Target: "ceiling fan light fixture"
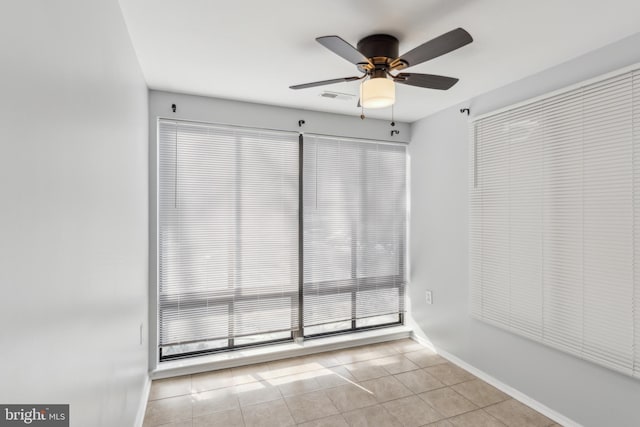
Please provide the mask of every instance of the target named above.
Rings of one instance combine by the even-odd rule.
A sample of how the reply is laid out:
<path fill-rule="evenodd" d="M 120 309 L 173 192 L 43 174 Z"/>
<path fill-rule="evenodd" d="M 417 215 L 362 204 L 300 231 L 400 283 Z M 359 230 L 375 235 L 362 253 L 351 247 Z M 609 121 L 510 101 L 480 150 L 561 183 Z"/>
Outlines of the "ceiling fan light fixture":
<path fill-rule="evenodd" d="M 394 81 L 385 77 L 378 77 L 365 80 L 360 86 L 360 95 L 361 103 L 364 108 L 371 109 L 389 107 L 395 103 L 395 86 Z"/>

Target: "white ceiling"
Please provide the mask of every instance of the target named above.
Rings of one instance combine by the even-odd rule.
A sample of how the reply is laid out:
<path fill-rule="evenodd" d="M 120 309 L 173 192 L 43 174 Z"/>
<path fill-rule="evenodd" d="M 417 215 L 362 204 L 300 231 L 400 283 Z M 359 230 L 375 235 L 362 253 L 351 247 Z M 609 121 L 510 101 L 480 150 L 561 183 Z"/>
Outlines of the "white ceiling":
<path fill-rule="evenodd" d="M 463 27 L 475 38 L 473 43 L 439 58 L 411 68 L 406 71 L 446 75 L 460 78 L 460 82 L 447 92 L 397 85 L 396 119 L 411 122 L 437 111 L 611 43 L 640 31 L 640 0 L 331 0 L 319 1 L 297 0 L 119 0 L 136 51 L 149 88 L 284 106 L 354 115 L 360 115 L 356 100 L 344 101 L 319 97 L 322 90 L 358 94 L 358 81 L 294 91 L 289 85 L 334 78 L 359 75 L 355 67 L 317 43 L 314 38 L 325 35 L 338 35 L 353 45 L 369 34 L 386 33 L 399 37 L 401 54 L 453 28 Z M 390 109 L 365 111 L 368 117 L 390 118 Z"/>

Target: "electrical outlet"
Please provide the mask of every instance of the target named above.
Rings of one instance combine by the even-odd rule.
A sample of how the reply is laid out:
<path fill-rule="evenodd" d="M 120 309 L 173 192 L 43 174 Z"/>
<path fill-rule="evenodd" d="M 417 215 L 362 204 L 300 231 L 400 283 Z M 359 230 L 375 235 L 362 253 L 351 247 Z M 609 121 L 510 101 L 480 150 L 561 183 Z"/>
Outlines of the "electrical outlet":
<path fill-rule="evenodd" d="M 426 303 L 429 304 L 433 304 L 432 290 L 427 290 L 426 293 Z"/>

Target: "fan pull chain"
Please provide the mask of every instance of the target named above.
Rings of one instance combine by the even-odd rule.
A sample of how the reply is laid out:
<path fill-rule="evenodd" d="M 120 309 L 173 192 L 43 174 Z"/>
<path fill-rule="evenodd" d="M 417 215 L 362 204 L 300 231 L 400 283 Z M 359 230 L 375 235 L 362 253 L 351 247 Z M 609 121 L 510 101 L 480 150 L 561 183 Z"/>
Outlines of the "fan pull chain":
<path fill-rule="evenodd" d="M 395 127 L 394 112 L 394 104 L 392 104 L 391 109 L 392 116 L 391 119 L 392 119 L 391 122 L 391 126 L 394 127 Z"/>
<path fill-rule="evenodd" d="M 361 105 L 361 113 L 360 117 L 363 121 L 365 118 L 364 111 L 364 107 L 362 102 L 360 103 Z"/>

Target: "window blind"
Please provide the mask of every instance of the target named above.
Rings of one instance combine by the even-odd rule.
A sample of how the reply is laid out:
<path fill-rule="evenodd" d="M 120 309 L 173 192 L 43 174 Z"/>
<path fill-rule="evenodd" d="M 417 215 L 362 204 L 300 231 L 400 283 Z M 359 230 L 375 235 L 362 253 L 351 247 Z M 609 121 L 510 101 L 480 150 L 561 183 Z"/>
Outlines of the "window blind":
<path fill-rule="evenodd" d="M 159 344 L 165 355 L 265 341 L 292 334 L 298 327 L 298 266 L 299 142 L 297 133 L 274 132 L 176 121 L 160 120 L 158 125 L 159 181 L 158 275 L 159 279 L 158 313 L 159 317 Z"/>
<path fill-rule="evenodd" d="M 407 204 L 406 197 L 406 146 L 368 141 L 305 135 L 303 146 L 303 230 L 304 260 L 303 315 L 305 336 L 402 321 L 401 316 L 404 311 L 406 227 Z"/>
<path fill-rule="evenodd" d="M 640 75 L 638 71 L 629 71 L 478 119 L 474 124 L 470 160 L 470 237 L 471 313 L 477 318 L 618 371 L 640 377 L 640 270 L 636 265 L 640 260 L 640 185 Z"/>

